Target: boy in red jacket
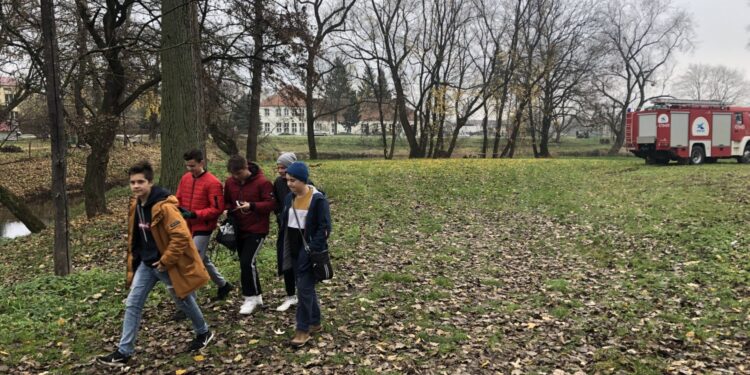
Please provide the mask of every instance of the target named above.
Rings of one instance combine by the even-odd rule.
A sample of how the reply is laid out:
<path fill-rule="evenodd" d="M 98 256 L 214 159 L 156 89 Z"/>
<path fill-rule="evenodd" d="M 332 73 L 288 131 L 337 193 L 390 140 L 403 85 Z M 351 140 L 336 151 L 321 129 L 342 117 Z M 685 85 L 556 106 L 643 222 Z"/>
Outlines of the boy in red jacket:
<path fill-rule="evenodd" d="M 258 271 L 256 265 L 256 258 L 269 231 L 269 218 L 275 207 L 275 201 L 273 197 L 273 186 L 267 179 L 258 165 L 252 162 L 248 162 L 242 156 L 234 155 L 228 161 L 227 168 L 231 176 L 226 180 L 224 189 L 225 205 L 229 215 L 233 216 L 238 233 L 238 248 L 240 259 L 241 282 L 244 301 L 239 314 L 249 315 L 263 304 Z"/>
<path fill-rule="evenodd" d="M 186 219 L 196 246 L 211 279 L 218 287 L 216 300 L 224 300 L 233 288 L 232 284 L 225 280 L 217 268 L 211 261 L 206 253 L 211 234 L 217 226 L 218 219 L 224 209 L 224 197 L 221 182 L 212 174 L 205 169 L 205 163 L 202 151 L 196 149 L 186 152 L 183 156 L 187 172 L 182 177 L 177 189 L 176 195 L 182 215 Z M 180 312 L 175 316 L 179 319 Z"/>

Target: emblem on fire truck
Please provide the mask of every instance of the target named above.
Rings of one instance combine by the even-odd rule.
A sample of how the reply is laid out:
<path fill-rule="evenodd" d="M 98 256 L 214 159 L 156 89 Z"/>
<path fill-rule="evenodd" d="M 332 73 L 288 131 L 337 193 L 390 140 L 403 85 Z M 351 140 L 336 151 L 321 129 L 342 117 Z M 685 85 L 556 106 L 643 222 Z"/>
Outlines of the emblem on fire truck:
<path fill-rule="evenodd" d="M 692 124 L 692 136 L 709 136 L 709 131 L 708 122 L 705 117 L 700 116 L 695 118 Z"/>
<path fill-rule="evenodd" d="M 669 123 L 669 115 L 667 114 L 660 114 L 658 117 L 658 123 L 661 124 L 665 124 Z"/>

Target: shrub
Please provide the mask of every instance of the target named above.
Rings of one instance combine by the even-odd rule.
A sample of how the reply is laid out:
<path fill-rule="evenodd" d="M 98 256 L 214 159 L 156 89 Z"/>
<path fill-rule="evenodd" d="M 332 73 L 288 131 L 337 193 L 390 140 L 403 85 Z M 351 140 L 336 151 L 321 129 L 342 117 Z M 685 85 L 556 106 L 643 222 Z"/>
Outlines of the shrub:
<path fill-rule="evenodd" d="M 16 145 L 7 145 L 0 148 L 0 152 L 5 153 L 19 153 L 23 152 L 23 149 L 20 147 Z"/>

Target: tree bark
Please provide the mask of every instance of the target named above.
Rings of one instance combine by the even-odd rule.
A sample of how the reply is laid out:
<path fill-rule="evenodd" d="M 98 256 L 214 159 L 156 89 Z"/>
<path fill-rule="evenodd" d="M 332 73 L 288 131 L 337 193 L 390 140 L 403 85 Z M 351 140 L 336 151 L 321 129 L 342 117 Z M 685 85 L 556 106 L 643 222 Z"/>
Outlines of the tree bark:
<path fill-rule="evenodd" d="M 258 154 L 258 138 L 261 126 L 260 117 L 260 110 L 262 79 L 264 64 L 263 50 L 264 51 L 263 39 L 265 23 L 264 16 L 264 0 L 256 0 L 253 2 L 254 12 L 254 20 L 255 22 L 252 33 L 254 48 L 252 64 L 251 92 L 249 114 L 248 135 L 246 147 L 246 159 L 252 161 L 257 160 Z"/>
<path fill-rule="evenodd" d="M 0 203 L 5 207 L 29 229 L 33 233 L 37 233 L 45 229 L 46 225 L 34 215 L 21 198 L 12 193 L 11 191 L 0 185 Z"/>
<path fill-rule="evenodd" d="M 162 0 L 162 48 L 161 53 L 162 75 L 162 100 L 161 107 L 162 125 L 161 170 L 160 185 L 171 191 L 175 191 L 184 170 L 183 153 L 191 149 L 199 149 L 205 151 L 205 117 L 203 112 L 202 65 L 200 54 L 198 15 L 196 2 L 188 0 Z"/>
<path fill-rule="evenodd" d="M 487 158 L 488 145 L 489 141 L 488 136 L 488 110 L 486 102 L 483 106 L 484 110 L 484 115 L 482 121 L 483 142 L 482 143 L 481 158 Z"/>
<path fill-rule="evenodd" d="M 536 139 L 536 130 L 534 120 L 533 109 L 533 105 L 530 104 L 528 107 L 528 123 L 530 128 L 532 149 L 534 157 L 537 158 L 539 157 L 539 153 L 537 148 Z"/>
<path fill-rule="evenodd" d="M 505 90 L 503 97 L 500 101 L 497 111 L 496 126 L 494 140 L 492 157 L 495 158 L 500 157 L 499 150 L 501 135 L 502 123 L 504 108 L 505 110 L 506 99 Z"/>
<path fill-rule="evenodd" d="M 116 118 L 109 117 L 103 119 L 99 118 L 93 125 L 93 129 L 87 135 L 87 140 L 91 148 L 86 160 L 86 171 L 83 188 L 86 212 L 89 218 L 93 217 L 101 213 L 108 213 L 106 202 L 106 180 L 110 151 L 113 146 L 115 135 L 115 128 L 100 122 L 117 122 Z"/>
<path fill-rule="evenodd" d="M 41 0 L 42 29 L 44 49 L 46 91 L 52 150 L 52 197 L 55 203 L 54 265 L 55 275 L 62 276 L 68 275 L 71 269 L 69 249 L 68 205 L 66 187 L 66 152 L 67 148 L 61 94 L 58 60 L 58 50 L 55 21 L 54 0 Z"/>
<path fill-rule="evenodd" d="M 317 159 L 317 149 L 315 141 L 315 130 L 314 125 L 315 121 L 314 114 L 314 107 L 313 96 L 314 88 L 313 83 L 309 75 L 315 71 L 308 66 L 308 77 L 306 77 L 306 109 L 307 136 L 309 157 L 312 160 Z"/>

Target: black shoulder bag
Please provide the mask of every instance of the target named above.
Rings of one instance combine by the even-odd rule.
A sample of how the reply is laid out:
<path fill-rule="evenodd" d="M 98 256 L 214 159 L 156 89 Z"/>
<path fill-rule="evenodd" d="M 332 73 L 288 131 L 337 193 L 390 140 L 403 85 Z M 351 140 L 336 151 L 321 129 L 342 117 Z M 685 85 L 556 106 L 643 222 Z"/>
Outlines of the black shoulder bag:
<path fill-rule="evenodd" d="M 228 214 L 226 219 L 220 223 L 215 239 L 217 242 L 231 250 L 237 250 L 238 245 L 237 240 L 237 232 L 236 227 L 234 223 L 235 219 L 230 215 Z"/>
<path fill-rule="evenodd" d="M 311 265 L 313 275 L 317 282 L 331 279 L 333 276 L 333 270 L 328 249 L 321 251 L 311 251 L 305 237 L 306 228 L 302 230 L 302 238 L 304 246 L 304 249 L 308 255 L 311 261 Z M 300 225 L 296 209 L 294 208 L 292 199 L 292 208 L 295 218 L 299 227 Z"/>

